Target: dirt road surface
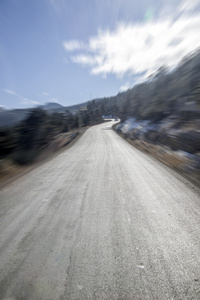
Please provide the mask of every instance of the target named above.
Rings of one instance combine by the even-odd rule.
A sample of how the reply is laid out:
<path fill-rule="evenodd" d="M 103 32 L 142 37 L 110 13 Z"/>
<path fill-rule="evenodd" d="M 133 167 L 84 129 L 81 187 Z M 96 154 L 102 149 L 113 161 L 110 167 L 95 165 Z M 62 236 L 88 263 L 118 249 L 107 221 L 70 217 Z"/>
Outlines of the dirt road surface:
<path fill-rule="evenodd" d="M 200 194 L 199 189 L 159 162 L 131 146 L 111 129 L 112 122 L 92 127 L 70 148 L 1 190 L 0 195 L 0 300 L 36 300 L 107 299 L 111 300 L 120 299 L 151 299 L 155 300 L 176 299 L 200 299 Z"/>

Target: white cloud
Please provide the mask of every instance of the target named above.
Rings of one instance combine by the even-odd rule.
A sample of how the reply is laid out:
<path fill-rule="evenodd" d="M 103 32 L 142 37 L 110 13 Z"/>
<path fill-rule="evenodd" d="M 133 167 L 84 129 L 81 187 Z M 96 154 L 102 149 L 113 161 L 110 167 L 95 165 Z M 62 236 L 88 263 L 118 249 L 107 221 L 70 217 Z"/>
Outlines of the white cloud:
<path fill-rule="evenodd" d="M 130 89 L 134 86 L 142 83 L 146 79 L 145 75 L 141 74 L 138 74 L 134 79 L 134 80 L 130 82 L 130 81 L 126 83 L 120 87 L 119 91 L 122 92 L 126 91 Z"/>
<path fill-rule="evenodd" d="M 60 101 L 56 98 L 53 97 L 48 100 L 51 102 L 56 102 Z"/>
<path fill-rule="evenodd" d="M 16 96 L 17 96 L 17 93 L 15 91 L 8 89 L 3 89 L 3 91 L 11 95 Z"/>
<path fill-rule="evenodd" d="M 42 92 L 43 95 L 47 97 L 51 96 L 48 94 L 50 93 L 45 92 Z"/>
<path fill-rule="evenodd" d="M 195 14 L 190 10 L 196 6 L 196 0 L 191 0 L 190 6 L 187 6 L 187 1 L 183 2 L 172 15 L 158 18 L 145 23 L 130 23 L 128 24 L 122 23 L 113 31 L 100 31 L 96 36 L 89 39 L 88 45 L 84 45 L 79 41 L 70 41 L 64 43 L 65 49 L 71 51 L 79 49 L 80 53 L 71 56 L 71 61 L 78 64 L 89 67 L 92 73 L 106 76 L 107 74 L 112 73 L 118 76 L 122 76 L 126 73 L 135 74 L 145 74 L 146 78 L 158 69 L 161 65 L 165 64 L 172 68 L 186 55 L 191 52 L 200 47 L 200 13 L 197 9 Z"/>
<path fill-rule="evenodd" d="M 71 57 L 71 61 L 75 63 L 77 63 L 85 65 L 91 65 L 95 64 L 95 58 L 91 57 L 93 56 L 85 55 L 84 55 L 80 54 L 82 55 L 72 56 Z"/>
<path fill-rule="evenodd" d="M 40 99 L 44 99 L 44 95 L 45 97 L 45 101 L 50 102 L 55 102 L 59 103 L 59 99 L 51 95 L 50 93 L 44 91 L 42 92 L 39 94 L 38 94 L 40 98 Z M 36 103 L 39 104 L 41 103 Z"/>
<path fill-rule="evenodd" d="M 65 41 L 63 42 L 63 46 L 66 51 L 72 51 L 82 49 L 84 47 L 82 42 L 80 42 L 77 40 L 71 40 L 69 41 Z"/>
<path fill-rule="evenodd" d="M 34 100 L 28 98 L 22 97 L 20 101 L 20 104 L 27 106 L 37 105 L 41 104 L 40 103 Z"/>
<path fill-rule="evenodd" d="M 19 99 L 20 103 L 21 104 L 26 106 L 39 105 L 41 104 L 39 102 L 23 96 L 19 94 L 12 90 L 8 89 L 3 89 L 3 91 L 11 95 L 15 96 Z M 43 95 L 49 96 L 49 94 L 44 92 L 43 93 L 42 91 Z"/>
<path fill-rule="evenodd" d="M 126 91 L 132 87 L 133 86 L 129 84 L 131 83 L 127 83 L 123 85 L 122 85 L 119 90 L 121 91 L 119 92 L 123 92 Z"/>
<path fill-rule="evenodd" d="M 198 8 L 200 3 L 199 4 L 199 0 L 191 0 L 193 1 L 189 0 L 191 1 L 184 0 L 186 1 L 182 1 L 181 4 L 180 3 L 178 10 L 179 8 L 179 12 L 194 12 L 195 9 Z"/>

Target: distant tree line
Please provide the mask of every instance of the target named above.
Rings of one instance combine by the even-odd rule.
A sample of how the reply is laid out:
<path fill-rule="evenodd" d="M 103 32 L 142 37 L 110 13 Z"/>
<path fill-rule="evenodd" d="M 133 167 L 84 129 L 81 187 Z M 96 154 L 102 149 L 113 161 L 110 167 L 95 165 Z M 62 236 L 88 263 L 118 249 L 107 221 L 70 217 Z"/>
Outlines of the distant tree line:
<path fill-rule="evenodd" d="M 8 128 L 0 128 L 0 159 L 10 156 L 16 163 L 25 164 L 33 162 L 41 151 L 43 149 L 59 134 L 67 132 L 71 130 L 90 125 L 93 125 L 102 122 L 101 112 L 99 109 L 99 103 L 97 106 L 94 100 L 88 103 L 87 108 L 81 110 L 75 114 L 73 114 L 68 111 L 64 113 L 57 113 L 49 114 L 44 110 L 40 108 L 33 109 L 29 114 L 27 118 L 14 127 Z"/>

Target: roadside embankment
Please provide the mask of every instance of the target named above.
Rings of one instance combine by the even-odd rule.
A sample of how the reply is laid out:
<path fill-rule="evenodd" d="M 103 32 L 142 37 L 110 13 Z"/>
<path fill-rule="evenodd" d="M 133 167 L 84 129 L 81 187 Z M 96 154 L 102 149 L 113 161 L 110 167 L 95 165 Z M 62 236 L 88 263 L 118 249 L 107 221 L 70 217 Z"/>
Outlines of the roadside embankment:
<path fill-rule="evenodd" d="M 8 184 L 19 177 L 20 176 L 22 176 L 36 167 L 42 163 L 46 162 L 49 159 L 58 154 L 65 149 L 70 146 L 86 131 L 88 127 L 84 127 L 86 128 L 81 128 L 77 130 L 72 130 L 66 133 L 63 133 L 56 136 L 54 138 L 45 148 L 40 150 L 40 152 L 37 157 L 37 158 L 34 162 L 27 164 L 17 164 L 13 159 L 12 155 L 0 160 L 0 187 L 4 186 Z"/>
<path fill-rule="evenodd" d="M 131 144 L 141 150 L 151 155 L 165 164 L 172 168 L 185 177 L 190 180 L 198 186 L 200 186 L 200 120 L 194 120 L 194 122 L 179 121 L 174 117 L 167 118 L 157 123 L 153 123 L 147 120 L 138 121 L 134 118 L 130 118 L 123 123 L 115 124 L 113 127 L 114 130 Z"/>

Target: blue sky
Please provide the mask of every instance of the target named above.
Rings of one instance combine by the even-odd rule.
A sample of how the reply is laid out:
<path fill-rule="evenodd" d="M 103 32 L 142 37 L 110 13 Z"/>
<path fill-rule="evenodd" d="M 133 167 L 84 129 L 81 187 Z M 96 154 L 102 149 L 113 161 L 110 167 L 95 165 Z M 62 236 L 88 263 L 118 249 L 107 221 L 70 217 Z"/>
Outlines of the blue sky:
<path fill-rule="evenodd" d="M 171 0 L 165 1 L 159 0 L 67 0 L 0 0 L 0 106 L 8 108 L 25 108 L 49 102 L 57 102 L 63 105 L 67 106 L 87 101 L 94 98 L 114 95 L 129 88 L 142 81 L 164 64 L 174 67 L 182 57 L 200 47 L 200 0 L 194 0 L 187 1 Z"/>

